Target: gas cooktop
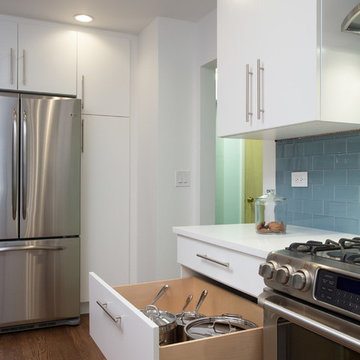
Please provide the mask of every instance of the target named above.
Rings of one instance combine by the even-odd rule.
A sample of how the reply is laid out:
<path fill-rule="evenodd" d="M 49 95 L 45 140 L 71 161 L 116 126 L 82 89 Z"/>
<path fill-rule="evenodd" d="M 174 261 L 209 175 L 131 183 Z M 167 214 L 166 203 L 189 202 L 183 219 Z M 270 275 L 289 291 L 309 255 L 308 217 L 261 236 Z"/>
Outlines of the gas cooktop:
<path fill-rule="evenodd" d="M 343 238 L 337 241 L 327 239 L 324 243 L 310 240 L 305 243 L 294 243 L 282 250 L 271 252 L 268 256 L 266 262 L 260 265 L 259 274 L 264 277 L 264 281 L 267 286 L 281 292 L 342 314 L 360 320 L 360 238 L 355 237 L 351 239 Z"/>

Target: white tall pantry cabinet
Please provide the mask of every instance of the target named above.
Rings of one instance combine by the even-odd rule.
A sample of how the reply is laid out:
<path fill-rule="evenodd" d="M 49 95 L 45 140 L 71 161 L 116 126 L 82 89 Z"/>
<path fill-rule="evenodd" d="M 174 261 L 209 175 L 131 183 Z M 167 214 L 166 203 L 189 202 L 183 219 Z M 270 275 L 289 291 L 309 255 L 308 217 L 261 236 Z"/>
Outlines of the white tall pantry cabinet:
<path fill-rule="evenodd" d="M 130 185 L 129 181 L 130 155 L 130 109 L 130 44 L 129 40 L 116 33 L 98 31 L 78 32 L 78 97 L 82 98 L 84 107 L 82 111 L 84 142 L 82 158 L 82 177 L 81 254 L 81 302 L 88 302 L 88 271 L 94 271 L 111 283 L 119 283 L 124 284 L 129 282 L 129 201 Z"/>
<path fill-rule="evenodd" d="M 254 0 L 250 1 L 222 0 L 218 2 L 218 135 L 270 139 L 293 137 L 359 128 L 358 105 L 360 98 L 360 40 L 358 36 L 341 32 L 341 23 L 350 10 L 357 4 L 358 0 Z"/>

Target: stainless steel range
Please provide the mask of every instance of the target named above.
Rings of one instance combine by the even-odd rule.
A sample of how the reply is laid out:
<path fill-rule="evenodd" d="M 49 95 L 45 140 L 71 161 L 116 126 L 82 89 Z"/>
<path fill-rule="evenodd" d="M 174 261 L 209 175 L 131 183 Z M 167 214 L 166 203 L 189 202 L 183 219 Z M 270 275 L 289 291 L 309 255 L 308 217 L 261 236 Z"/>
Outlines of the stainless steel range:
<path fill-rule="evenodd" d="M 323 359 L 360 359 L 360 238 L 353 239 L 327 240 L 323 243 L 311 240 L 306 243 L 293 243 L 288 248 L 270 253 L 265 263 L 261 264 L 259 272 L 267 286 L 259 298 L 259 303 L 264 307 L 264 360 L 293 360 L 310 358 Z"/>

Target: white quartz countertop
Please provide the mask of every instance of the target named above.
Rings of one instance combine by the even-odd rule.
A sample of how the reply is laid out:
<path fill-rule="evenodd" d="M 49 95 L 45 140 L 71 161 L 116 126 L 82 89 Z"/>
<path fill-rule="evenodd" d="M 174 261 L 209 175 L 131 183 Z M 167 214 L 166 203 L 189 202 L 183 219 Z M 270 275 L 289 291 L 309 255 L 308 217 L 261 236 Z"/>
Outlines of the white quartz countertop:
<path fill-rule="evenodd" d="M 283 249 L 294 242 L 305 242 L 309 240 L 319 241 L 323 242 L 327 239 L 331 239 L 337 242 L 341 237 L 351 238 L 357 235 L 303 227 L 288 225 L 286 234 L 260 234 L 256 233 L 254 224 L 234 224 L 232 225 L 210 225 L 174 227 L 173 230 L 176 234 L 226 248 L 246 253 L 250 255 L 266 258 L 268 253 L 271 251 Z"/>

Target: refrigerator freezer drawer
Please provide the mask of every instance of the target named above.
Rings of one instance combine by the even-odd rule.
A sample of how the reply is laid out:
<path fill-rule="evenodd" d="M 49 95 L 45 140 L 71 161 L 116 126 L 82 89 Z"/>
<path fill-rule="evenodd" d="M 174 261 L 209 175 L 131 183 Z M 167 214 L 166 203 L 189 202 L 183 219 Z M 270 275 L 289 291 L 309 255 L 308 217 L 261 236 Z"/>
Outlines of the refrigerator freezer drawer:
<path fill-rule="evenodd" d="M 22 241 L 6 241 L 0 242 L 0 289 L 0 328 L 10 327 L 22 324 L 37 323 L 79 317 L 80 312 L 79 303 L 79 238 L 64 238 L 62 239 Z"/>

